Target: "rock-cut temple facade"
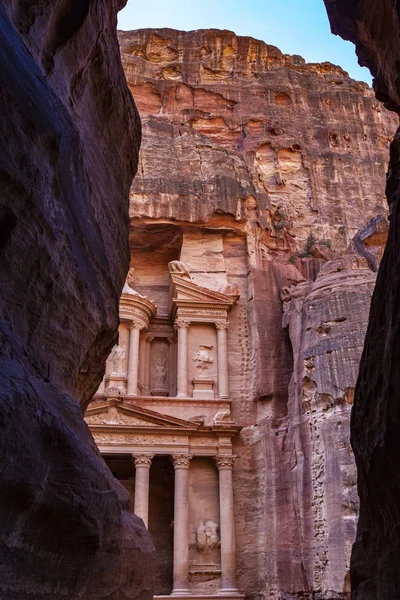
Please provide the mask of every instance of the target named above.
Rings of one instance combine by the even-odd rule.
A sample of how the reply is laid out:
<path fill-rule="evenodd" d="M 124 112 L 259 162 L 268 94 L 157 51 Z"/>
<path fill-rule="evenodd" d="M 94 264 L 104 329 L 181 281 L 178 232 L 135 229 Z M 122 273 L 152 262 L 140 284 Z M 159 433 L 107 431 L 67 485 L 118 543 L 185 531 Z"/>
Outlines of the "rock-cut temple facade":
<path fill-rule="evenodd" d="M 232 470 L 235 458 L 231 439 L 241 430 L 232 419 L 228 361 L 229 345 L 228 339 L 229 315 L 239 296 L 236 286 L 226 285 L 219 291 L 195 284 L 185 263 L 175 260 L 168 263 L 169 281 L 166 311 L 158 310 L 154 300 L 138 293 L 126 282 L 121 298 L 119 342 L 108 358 L 104 380 L 86 414 L 86 420 L 102 455 L 112 471 L 130 493 L 132 510 L 141 517 L 148 528 L 157 550 L 158 562 L 155 594 L 196 597 L 219 595 L 239 598 L 236 573 L 235 526 Z"/>

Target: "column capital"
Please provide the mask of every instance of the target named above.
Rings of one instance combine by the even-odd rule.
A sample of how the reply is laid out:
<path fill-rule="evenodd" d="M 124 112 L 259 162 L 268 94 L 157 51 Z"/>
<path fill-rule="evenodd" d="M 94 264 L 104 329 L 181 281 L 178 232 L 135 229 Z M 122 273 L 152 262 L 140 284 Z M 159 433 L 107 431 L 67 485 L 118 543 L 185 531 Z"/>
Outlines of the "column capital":
<path fill-rule="evenodd" d="M 187 469 L 189 469 L 190 464 L 191 456 L 184 454 L 175 454 L 170 457 L 174 467 L 174 469 L 182 468 Z"/>
<path fill-rule="evenodd" d="M 146 340 L 150 343 L 152 343 L 154 341 L 155 337 L 155 335 L 150 333 L 147 333 L 146 336 Z"/>
<path fill-rule="evenodd" d="M 190 326 L 190 321 L 186 320 L 182 320 L 180 319 L 176 321 L 175 320 L 174 327 L 176 329 L 188 329 Z"/>
<path fill-rule="evenodd" d="M 138 455 L 133 455 L 133 456 L 135 467 L 140 467 L 144 466 L 145 467 L 150 468 L 151 466 L 153 455 L 141 454 L 136 454 Z"/>
<path fill-rule="evenodd" d="M 225 322 L 216 322 L 215 325 L 216 329 L 219 330 L 228 330 L 229 326 L 229 323 Z"/>
<path fill-rule="evenodd" d="M 214 457 L 215 462 L 218 469 L 218 470 L 227 469 L 232 470 L 236 456 L 228 455 L 225 456 L 221 455 L 222 456 L 218 456 Z"/>
<path fill-rule="evenodd" d="M 129 329 L 137 329 L 140 331 L 146 328 L 145 324 L 141 321 L 137 319 L 131 319 L 127 324 Z"/>

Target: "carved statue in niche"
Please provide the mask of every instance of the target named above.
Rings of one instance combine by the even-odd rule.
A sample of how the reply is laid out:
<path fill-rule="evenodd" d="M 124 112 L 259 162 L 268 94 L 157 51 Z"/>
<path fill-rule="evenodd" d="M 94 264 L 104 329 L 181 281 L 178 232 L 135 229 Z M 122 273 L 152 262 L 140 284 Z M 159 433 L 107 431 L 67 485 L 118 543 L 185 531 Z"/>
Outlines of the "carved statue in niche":
<path fill-rule="evenodd" d="M 201 520 L 196 532 L 196 546 L 198 551 L 206 553 L 218 549 L 220 545 L 219 537 L 218 532 L 218 525 L 215 521 L 210 520 L 205 523 Z"/>
<path fill-rule="evenodd" d="M 209 354 L 208 350 L 210 350 L 214 347 L 211 345 L 200 345 L 197 353 L 192 359 L 198 372 L 202 373 L 209 368 L 209 366 L 215 361 Z"/>
<path fill-rule="evenodd" d="M 112 374 L 124 375 L 124 361 L 126 357 L 126 349 L 122 346 L 118 345 L 114 347 L 111 353 L 110 357 L 113 367 Z"/>
<path fill-rule="evenodd" d="M 170 262 L 169 262 L 168 266 L 170 274 L 171 273 L 173 273 L 181 276 L 186 279 L 191 280 L 191 278 L 190 273 L 188 268 L 184 263 L 180 261 L 175 260 Z"/>
<path fill-rule="evenodd" d="M 162 387 L 165 382 L 167 373 L 166 368 L 166 361 L 165 359 L 163 360 L 161 359 L 155 363 L 155 381 L 156 387 Z"/>
<path fill-rule="evenodd" d="M 152 386 L 151 394 L 154 396 L 164 396 L 168 395 L 167 372 L 167 361 L 166 356 L 160 353 L 153 363 L 153 367 Z"/>

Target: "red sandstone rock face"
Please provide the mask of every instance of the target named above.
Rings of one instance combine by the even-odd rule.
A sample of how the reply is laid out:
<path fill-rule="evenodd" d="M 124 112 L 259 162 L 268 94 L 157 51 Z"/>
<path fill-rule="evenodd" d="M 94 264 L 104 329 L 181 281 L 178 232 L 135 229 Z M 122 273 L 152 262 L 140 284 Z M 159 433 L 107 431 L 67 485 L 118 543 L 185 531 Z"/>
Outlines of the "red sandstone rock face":
<path fill-rule="evenodd" d="M 156 241 L 164 239 L 164 254 L 174 258 L 183 232 L 188 257 L 196 242 L 206 249 L 194 262 L 202 277 L 217 278 L 218 265 L 223 263 L 229 283 L 239 286 L 241 297 L 230 318 L 230 368 L 234 420 L 244 427 L 237 448 L 235 475 L 239 587 L 250 596 L 293 599 L 343 599 L 349 597 L 349 554 L 355 535 L 358 504 L 355 486 L 356 473 L 349 441 L 350 411 L 376 270 L 385 240 L 384 191 L 388 144 L 397 126 L 397 118 L 385 110 L 364 84 L 350 80 L 342 70 L 329 64 L 306 65 L 301 57 L 284 56 L 277 48 L 225 31 L 178 32 L 171 30 L 120 32 L 123 67 L 142 116 L 144 133 L 138 175 L 131 190 L 132 264 L 136 269 L 138 258 L 148 261 L 148 269 L 137 270 L 136 286 L 141 293 L 151 293 L 158 265 L 150 251 Z M 282 287 L 286 310 L 282 329 Z"/>
<path fill-rule="evenodd" d="M 400 224 L 399 191 L 399 131 L 391 145 L 387 197 L 391 212 L 391 223 L 387 246 L 378 276 L 357 386 L 352 421 L 352 441 L 358 468 L 358 487 L 361 503 L 357 540 L 353 550 L 351 574 L 354 599 L 359 600 L 393 600 L 399 598 L 400 576 L 398 566 L 400 559 L 400 507 L 399 399 L 399 328 L 398 323 L 399 291 L 399 230 Z M 325 0 L 333 31 L 354 42 L 361 61 L 369 66 L 375 78 L 374 86 L 378 97 L 399 114 L 400 110 L 399 70 L 400 44 L 399 24 L 400 18 L 399 4 L 388 1 L 337 1 Z"/>
<path fill-rule="evenodd" d="M 5 600 L 32 598 L 92 598 L 151 597 L 153 548 L 141 522 L 126 511 L 127 495 L 105 466 L 84 423 L 78 400 L 84 407 L 101 380 L 104 360 L 117 337 L 118 300 L 128 265 L 128 190 L 136 168 L 140 133 L 139 120 L 121 69 L 115 29 L 118 3 L 99 0 L 95 2 L 6 0 L 0 7 L 1 98 L 0 299 L 0 427 L 1 462 L 0 493 L 0 597 Z"/>

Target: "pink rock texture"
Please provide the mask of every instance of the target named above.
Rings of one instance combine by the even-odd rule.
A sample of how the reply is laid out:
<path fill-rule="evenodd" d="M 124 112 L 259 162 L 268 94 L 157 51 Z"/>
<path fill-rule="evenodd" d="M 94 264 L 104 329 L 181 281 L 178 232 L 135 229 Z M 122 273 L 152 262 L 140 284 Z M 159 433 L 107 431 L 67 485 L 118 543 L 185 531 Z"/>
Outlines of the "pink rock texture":
<path fill-rule="evenodd" d="M 0 107 L 1 149 L 0 186 L 0 440 L 2 465 L 0 479 L 0 597 L 5 600 L 69 598 L 151 598 L 153 546 L 140 520 L 127 512 L 127 495 L 102 462 L 81 412 L 101 380 L 105 359 L 117 337 L 118 301 L 128 266 L 128 190 L 136 170 L 140 133 L 139 117 L 123 76 L 116 35 L 116 13 L 123 3 L 114 1 L 5 0 L 0 7 Z"/>
<path fill-rule="evenodd" d="M 142 116 L 143 138 L 138 173 L 131 190 L 131 250 L 136 290 L 144 294 L 155 294 L 163 263 L 183 256 L 192 266 L 192 275 L 217 287 L 224 277 L 240 290 L 240 299 L 230 315 L 229 352 L 233 419 L 244 428 L 237 442 L 234 476 L 239 588 L 249 596 L 291 600 L 337 600 L 350 598 L 349 563 L 358 512 L 355 465 L 349 441 L 350 412 L 374 283 L 387 232 L 385 186 L 389 144 L 398 120 L 380 104 L 366 85 L 352 80 L 339 68 L 328 63 L 311 65 L 298 56 L 285 56 L 275 47 L 225 31 L 214 30 L 186 32 L 163 29 L 119 33 L 124 70 Z M 163 239 L 163 250 L 154 248 Z"/>
<path fill-rule="evenodd" d="M 352 555 L 351 576 L 354 600 L 393 600 L 399 597 L 400 577 L 398 566 L 400 558 L 400 526 L 399 417 L 400 362 L 399 351 L 400 346 L 398 309 L 399 303 L 399 238 L 400 216 L 399 207 L 400 139 L 398 131 L 393 140 L 390 151 L 390 162 L 386 192 L 391 214 L 388 241 L 378 276 L 356 391 L 354 409 L 352 416 L 352 442 L 358 469 L 358 485 L 361 507 L 357 536 Z M 375 78 L 374 85 L 377 97 L 389 108 L 400 114 L 399 62 L 400 52 L 400 5 L 387 0 L 375 1 L 352 0 L 348 2 L 325 0 L 333 32 L 354 42 L 361 62 L 369 66 Z"/>

